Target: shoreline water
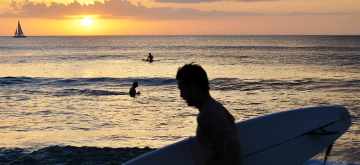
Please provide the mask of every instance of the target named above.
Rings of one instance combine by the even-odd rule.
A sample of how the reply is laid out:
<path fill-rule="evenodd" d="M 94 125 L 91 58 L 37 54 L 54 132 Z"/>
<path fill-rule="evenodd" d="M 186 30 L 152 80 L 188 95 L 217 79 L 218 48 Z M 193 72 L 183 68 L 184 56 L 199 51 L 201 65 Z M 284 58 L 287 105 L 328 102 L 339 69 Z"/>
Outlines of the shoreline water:
<path fill-rule="evenodd" d="M 150 147 L 140 148 L 136 147 L 130 148 L 125 147 L 123 148 L 114 148 L 106 147 L 102 148 L 92 147 L 59 146 L 50 146 L 37 150 L 33 151 L 29 151 L 25 149 L 17 148 L 8 149 L 4 148 L 0 148 L 0 165 L 24 165 L 28 164 L 47 165 L 55 164 L 60 165 L 75 164 L 98 165 L 96 164 L 111 165 L 118 165 L 143 154 L 157 149 L 153 148 L 148 148 Z M 305 165 L 322 165 L 323 161 L 321 157 L 319 156 L 314 159 L 308 161 Z M 331 161 L 331 156 L 330 160 L 326 165 L 358 165 L 359 163 Z"/>
<path fill-rule="evenodd" d="M 85 164 L 89 165 L 106 164 L 119 164 L 131 159 L 137 156 L 153 150 L 155 150 L 147 147 L 143 148 L 111 148 L 107 147 L 103 148 L 91 147 L 85 147 L 63 146 L 50 146 L 37 150 L 33 151 L 29 151 L 25 149 L 17 148 L 10 149 L 0 148 L 0 165 L 19 165 L 34 164 L 38 165 L 65 164 Z"/>

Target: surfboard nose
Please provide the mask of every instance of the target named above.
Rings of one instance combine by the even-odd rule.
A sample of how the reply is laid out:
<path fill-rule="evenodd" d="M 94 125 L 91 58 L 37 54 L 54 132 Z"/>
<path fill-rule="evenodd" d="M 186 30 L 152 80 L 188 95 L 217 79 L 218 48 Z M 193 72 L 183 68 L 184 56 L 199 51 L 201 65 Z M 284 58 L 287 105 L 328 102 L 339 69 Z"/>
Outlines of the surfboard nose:
<path fill-rule="evenodd" d="M 336 113 L 334 113 L 337 117 L 330 121 L 326 124 L 308 133 L 311 135 L 325 135 L 342 134 L 346 132 L 349 128 L 351 125 L 351 116 L 349 112 L 345 107 L 341 106 L 329 106 L 327 107 L 322 107 L 322 108 L 330 110 Z"/>
<path fill-rule="evenodd" d="M 348 130 L 350 127 L 352 123 L 351 116 L 351 115 L 348 110 L 344 107 L 341 106 L 342 115 L 341 116 L 340 120 L 343 121 L 342 124 L 343 128 L 347 128 L 343 130 L 345 131 L 344 132 Z"/>
<path fill-rule="evenodd" d="M 323 129 L 330 130 L 339 131 L 343 133 L 347 131 L 351 125 L 352 124 L 351 120 L 351 116 L 349 112 L 345 107 L 341 106 L 333 106 L 334 111 L 335 109 L 339 112 L 338 119 L 331 123 L 326 127 Z"/>

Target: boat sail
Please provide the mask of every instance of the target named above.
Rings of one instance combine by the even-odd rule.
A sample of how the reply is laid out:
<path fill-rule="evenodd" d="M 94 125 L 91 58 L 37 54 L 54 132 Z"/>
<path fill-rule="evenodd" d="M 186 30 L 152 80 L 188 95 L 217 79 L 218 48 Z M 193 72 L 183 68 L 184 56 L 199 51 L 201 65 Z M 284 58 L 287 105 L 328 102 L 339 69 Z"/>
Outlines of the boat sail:
<path fill-rule="evenodd" d="M 23 32 L 20 24 L 20 21 L 18 21 L 18 25 L 15 32 L 14 37 L 17 38 L 25 38 L 26 37 Z"/>

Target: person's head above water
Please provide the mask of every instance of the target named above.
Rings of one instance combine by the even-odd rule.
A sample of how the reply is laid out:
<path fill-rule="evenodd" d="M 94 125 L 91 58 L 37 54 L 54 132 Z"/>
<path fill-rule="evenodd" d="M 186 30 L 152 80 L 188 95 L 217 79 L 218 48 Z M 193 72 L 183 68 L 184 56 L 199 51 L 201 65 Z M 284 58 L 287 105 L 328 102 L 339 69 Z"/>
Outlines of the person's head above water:
<path fill-rule="evenodd" d="M 136 87 L 134 88 L 138 87 L 138 82 L 136 80 L 134 83 L 133 81 L 132 87 Z"/>
<path fill-rule="evenodd" d="M 206 71 L 199 65 L 197 64 L 189 63 L 191 64 L 186 64 L 178 69 L 177 76 L 176 74 L 176 78 L 178 85 L 179 90 L 180 88 L 180 95 L 187 103 L 190 106 L 200 107 L 209 97 L 210 99 L 209 88 L 209 83 Z"/>

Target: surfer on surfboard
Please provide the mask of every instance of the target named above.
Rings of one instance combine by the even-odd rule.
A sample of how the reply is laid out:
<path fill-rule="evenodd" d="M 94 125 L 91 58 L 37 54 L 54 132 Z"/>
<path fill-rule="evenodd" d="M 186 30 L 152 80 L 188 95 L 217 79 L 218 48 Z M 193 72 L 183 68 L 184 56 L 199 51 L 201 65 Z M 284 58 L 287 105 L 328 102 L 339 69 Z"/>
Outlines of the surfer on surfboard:
<path fill-rule="evenodd" d="M 154 56 L 150 53 L 149 53 L 147 58 L 146 61 L 150 63 L 152 63 L 154 60 Z"/>
<path fill-rule="evenodd" d="M 205 162 L 196 159 L 197 165 L 240 165 L 241 162 L 240 157 L 240 145 L 237 131 L 234 118 L 223 105 L 211 97 L 209 90 L 209 84 L 207 75 L 204 69 L 199 65 L 191 63 L 179 68 L 176 76 L 178 87 L 180 91 L 180 96 L 186 101 L 188 105 L 196 108 L 200 111 L 197 117 L 197 122 L 196 139 L 199 145 L 194 147 L 194 157 L 204 157 Z"/>

